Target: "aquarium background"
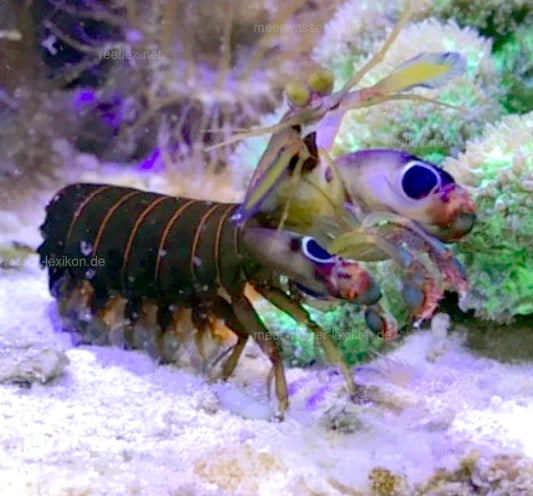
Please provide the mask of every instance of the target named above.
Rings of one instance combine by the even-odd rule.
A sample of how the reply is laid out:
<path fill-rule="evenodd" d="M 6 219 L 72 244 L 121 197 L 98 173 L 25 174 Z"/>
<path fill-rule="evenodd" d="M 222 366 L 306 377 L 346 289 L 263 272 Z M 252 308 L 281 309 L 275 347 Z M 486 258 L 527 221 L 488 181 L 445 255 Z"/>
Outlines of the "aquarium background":
<path fill-rule="evenodd" d="M 320 65 L 332 70 L 340 86 L 377 52 L 406 7 L 405 2 L 366 1 L 114 0 L 2 0 L 0 8 L 0 495 L 257 495 L 533 495 L 533 439 L 530 427 L 533 399 L 533 1 L 411 1 L 414 14 L 382 61 L 362 82 L 370 84 L 422 51 L 460 51 L 467 60 L 466 72 L 438 90 L 420 89 L 420 94 L 460 108 L 413 102 L 393 102 L 348 113 L 333 148 L 336 155 L 367 148 L 402 149 L 440 165 L 468 188 L 479 210 L 475 230 L 452 248 L 467 270 L 471 288 L 464 299 L 449 293 L 432 321 L 414 329 L 398 295 L 403 273 L 387 262 L 371 266 L 384 291 L 387 308 L 398 320 L 402 331 L 396 340 L 385 342 L 367 332 L 361 309 L 347 304 L 328 311 L 310 310 L 336 341 L 369 395 L 357 405 L 348 400 L 342 376 L 326 362 L 309 332 L 261 301 L 255 302 L 267 324 L 282 337 L 292 406 L 283 423 L 271 420 L 276 406 L 265 387 L 270 365 L 255 343 L 248 346 L 232 380 L 214 383 L 189 342 L 178 365 L 160 365 L 145 353 L 110 347 L 80 345 L 62 327 L 36 253 L 46 205 L 62 186 L 77 181 L 109 183 L 180 196 L 226 202 L 240 202 L 269 135 L 212 148 L 240 131 L 277 122 L 287 107 L 282 91 L 289 81 L 303 81 Z"/>

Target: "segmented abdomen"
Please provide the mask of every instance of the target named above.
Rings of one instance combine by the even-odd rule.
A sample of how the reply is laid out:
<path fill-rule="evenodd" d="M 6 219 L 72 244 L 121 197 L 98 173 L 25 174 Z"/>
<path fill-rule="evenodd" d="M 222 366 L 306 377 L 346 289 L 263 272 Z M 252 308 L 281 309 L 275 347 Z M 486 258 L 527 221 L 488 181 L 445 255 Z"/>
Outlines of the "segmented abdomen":
<path fill-rule="evenodd" d="M 167 302 L 180 301 L 185 303 L 200 291 L 212 291 L 220 285 L 229 287 L 239 280 L 241 259 L 238 254 L 238 232 L 229 219 L 236 205 L 183 199 L 116 186 L 88 184 L 75 184 L 66 187 L 56 195 L 47 209 L 47 215 L 42 231 L 45 240 L 38 250 L 43 264 L 49 268 L 51 290 L 65 273 L 75 280 L 89 279 L 97 297 L 106 299 L 110 291 L 115 290 L 128 299 L 144 297 Z"/>

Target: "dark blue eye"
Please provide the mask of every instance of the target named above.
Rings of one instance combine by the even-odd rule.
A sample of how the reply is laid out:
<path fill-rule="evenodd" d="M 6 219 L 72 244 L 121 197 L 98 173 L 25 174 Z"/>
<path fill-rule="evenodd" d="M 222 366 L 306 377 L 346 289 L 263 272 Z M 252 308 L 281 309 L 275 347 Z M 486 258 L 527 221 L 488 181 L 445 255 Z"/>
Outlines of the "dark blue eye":
<path fill-rule="evenodd" d="M 310 260 L 316 263 L 330 263 L 334 261 L 334 257 L 317 243 L 313 238 L 309 237 L 303 237 L 302 240 L 302 251 L 305 256 Z"/>
<path fill-rule="evenodd" d="M 435 188 L 441 184 L 441 179 L 439 173 L 430 166 L 422 163 L 416 163 L 409 166 L 404 172 L 401 183 L 404 192 L 410 199 L 421 199 L 427 197 Z"/>

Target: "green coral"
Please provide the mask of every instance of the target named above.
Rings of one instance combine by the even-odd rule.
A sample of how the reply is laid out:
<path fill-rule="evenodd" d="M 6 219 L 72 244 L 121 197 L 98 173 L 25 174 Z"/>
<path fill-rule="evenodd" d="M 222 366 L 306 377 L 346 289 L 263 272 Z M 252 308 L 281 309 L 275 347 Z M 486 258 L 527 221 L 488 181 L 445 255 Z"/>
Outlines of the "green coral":
<path fill-rule="evenodd" d="M 533 87 L 531 62 L 533 58 L 533 0 L 512 0 L 508 2 L 497 0 L 434 0 L 402 0 L 392 3 L 381 0 L 351 0 L 342 5 L 326 27 L 324 38 L 314 51 L 316 59 L 334 68 L 338 77 L 347 80 L 354 71 L 354 65 L 360 66 L 358 59 L 374 52 L 376 43 L 381 43 L 386 34 L 390 33 L 396 21 L 409 3 L 413 12 L 412 19 L 419 22 L 425 20 L 457 23 L 471 33 L 478 33 L 488 38 L 493 46 L 493 61 L 504 82 L 499 89 L 499 98 L 507 111 L 524 113 L 533 109 Z M 428 47 L 443 40 L 442 34 L 437 35 L 438 29 L 434 34 L 430 33 L 416 44 L 417 50 L 434 51 Z M 459 48 L 460 52 L 467 47 L 475 54 L 474 45 L 466 41 Z M 449 39 L 443 42 L 444 50 L 452 49 Z M 435 159 L 443 158 L 441 152 L 436 149 Z M 419 153 L 426 158 L 432 158 L 431 150 L 427 154 Z M 416 134 L 403 140 L 417 139 Z"/>
<path fill-rule="evenodd" d="M 438 162 L 448 155 L 453 155 L 465 147 L 466 141 L 480 134 L 485 123 L 496 120 L 504 110 L 498 100 L 502 97 L 501 80 L 491 56 L 491 41 L 481 37 L 472 28 L 460 28 L 453 20 L 444 24 L 433 18 L 405 26 L 386 54 L 382 63 L 362 80 L 362 85 L 370 85 L 391 72 L 403 62 L 423 52 L 435 52 L 458 51 L 466 57 L 467 71 L 437 89 L 418 89 L 415 93 L 461 108 L 457 109 L 433 104 L 408 101 L 398 101 L 352 111 L 345 118 L 337 138 L 334 154 L 339 155 L 365 148 L 388 148 L 401 149 L 426 159 Z M 336 36 L 329 43 L 327 30 L 320 50 L 315 54 L 318 61 L 330 67 L 340 79 L 345 80 L 366 63 L 382 44 L 383 40 L 378 40 L 367 54 L 362 54 L 360 49 L 349 52 Z M 337 46 L 341 46 L 337 56 L 329 56 L 337 51 Z"/>
<path fill-rule="evenodd" d="M 511 0 L 507 1 L 495 0 L 436 0 L 432 8 L 434 15 L 447 19 L 451 18 L 456 19 L 463 25 L 468 25 L 476 28 L 484 35 L 497 38 L 504 37 L 513 32 L 522 24 L 533 22 L 533 0 Z"/>
<path fill-rule="evenodd" d="M 479 317 L 501 321 L 506 321 L 517 315 L 533 314 L 533 139 L 533 111 L 522 116 L 514 115 L 506 116 L 496 125 L 487 125 L 481 138 L 468 144 L 466 152 L 455 159 L 448 159 L 443 166 L 461 183 L 467 186 L 478 209 L 478 220 L 472 232 L 459 244 L 459 255 L 467 270 L 471 287 L 469 294 L 461 304 L 464 309 L 474 309 Z"/>
<path fill-rule="evenodd" d="M 524 113 L 533 110 L 533 25 L 527 25 L 519 28 L 509 36 L 505 40 L 496 50 L 494 55 L 499 72 L 502 74 L 503 84 L 506 89 L 506 94 L 503 103 L 508 111 L 513 112 Z"/>

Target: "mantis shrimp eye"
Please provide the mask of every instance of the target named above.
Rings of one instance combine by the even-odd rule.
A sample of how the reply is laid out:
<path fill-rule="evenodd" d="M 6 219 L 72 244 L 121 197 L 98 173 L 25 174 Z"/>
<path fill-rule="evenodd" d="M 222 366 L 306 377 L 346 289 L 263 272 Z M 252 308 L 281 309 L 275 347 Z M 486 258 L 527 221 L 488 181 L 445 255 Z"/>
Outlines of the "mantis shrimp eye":
<path fill-rule="evenodd" d="M 441 185 L 441 178 L 437 171 L 428 165 L 419 162 L 415 162 L 410 164 L 404 169 L 401 183 L 403 191 L 409 198 L 417 200 L 427 197 L 429 195 Z"/>
<path fill-rule="evenodd" d="M 446 184 L 453 184 L 455 182 L 452 176 L 443 170 L 431 164 L 417 161 L 414 161 L 407 164 L 402 173 L 401 182 L 403 191 L 409 198 L 414 200 L 423 199 Z"/>
<path fill-rule="evenodd" d="M 318 244 L 313 238 L 307 236 L 302 239 L 302 251 L 305 257 L 314 262 L 322 264 L 330 263 L 335 261 L 335 257 L 333 256 Z"/>

